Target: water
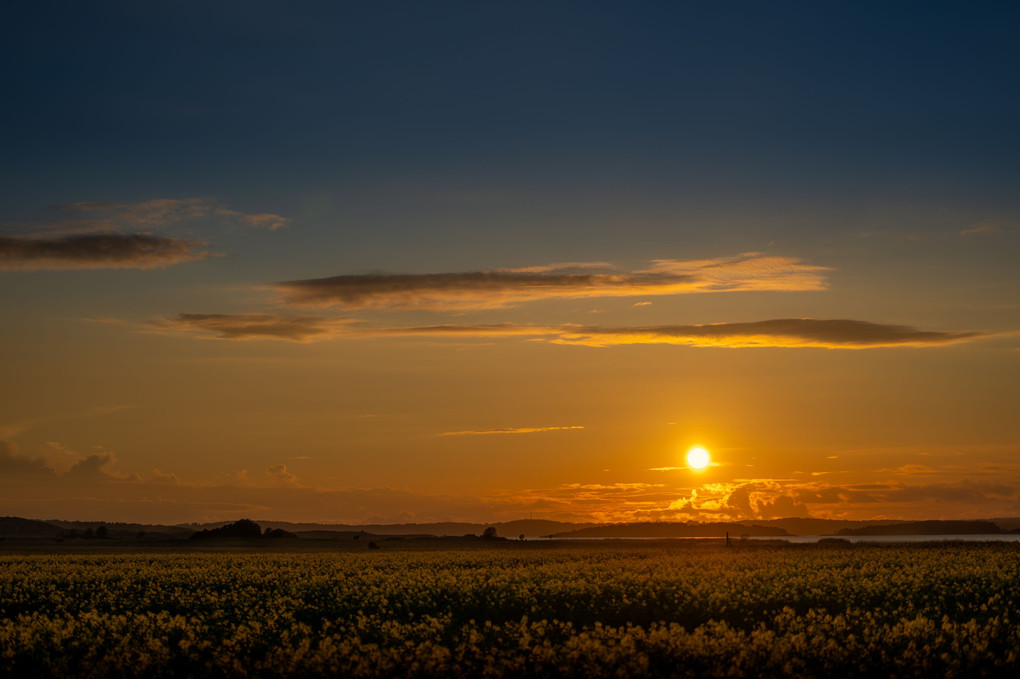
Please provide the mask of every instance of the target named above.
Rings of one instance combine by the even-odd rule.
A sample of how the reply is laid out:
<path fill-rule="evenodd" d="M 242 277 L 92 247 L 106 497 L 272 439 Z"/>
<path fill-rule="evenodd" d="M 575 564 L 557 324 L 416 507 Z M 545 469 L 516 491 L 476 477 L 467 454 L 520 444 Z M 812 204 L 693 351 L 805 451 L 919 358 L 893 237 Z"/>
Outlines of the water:
<path fill-rule="evenodd" d="M 961 534 L 959 535 L 799 535 L 775 536 L 749 536 L 745 538 L 730 535 L 731 542 L 738 542 L 742 540 L 781 541 L 798 544 L 806 544 L 815 543 L 823 539 L 838 539 L 850 542 L 903 543 L 956 541 L 954 542 L 1020 542 L 1020 534 Z M 698 540 L 719 541 L 725 539 L 721 536 L 716 537 L 565 537 L 551 538 L 556 541 L 605 541 L 609 540 L 624 541 Z M 548 541 L 550 538 L 538 537 L 527 537 L 528 541 Z"/>
<path fill-rule="evenodd" d="M 854 542 L 900 543 L 953 541 L 960 542 L 1020 542 L 1020 534 L 963 534 L 961 535 L 828 535 L 819 536 L 815 535 L 771 537 L 749 537 L 750 540 L 782 540 L 792 543 L 814 543 L 826 538 L 830 539 L 834 538 Z"/>

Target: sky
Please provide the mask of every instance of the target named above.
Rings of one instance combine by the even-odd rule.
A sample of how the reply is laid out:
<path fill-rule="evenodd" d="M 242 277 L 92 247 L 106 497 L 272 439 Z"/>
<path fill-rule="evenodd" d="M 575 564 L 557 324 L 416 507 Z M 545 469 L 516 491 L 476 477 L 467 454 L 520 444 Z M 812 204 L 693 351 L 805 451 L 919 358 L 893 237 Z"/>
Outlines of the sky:
<path fill-rule="evenodd" d="M 9 2 L 0 25 L 0 292 L 0 513 L 26 517 L 164 523 L 252 519 L 351 523 L 508 520 L 528 517 L 571 521 L 981 518 L 1020 516 L 1020 50 L 1017 3 L 609 2 Z M 711 465 L 695 471 L 684 460 L 693 445 L 710 451 Z"/>

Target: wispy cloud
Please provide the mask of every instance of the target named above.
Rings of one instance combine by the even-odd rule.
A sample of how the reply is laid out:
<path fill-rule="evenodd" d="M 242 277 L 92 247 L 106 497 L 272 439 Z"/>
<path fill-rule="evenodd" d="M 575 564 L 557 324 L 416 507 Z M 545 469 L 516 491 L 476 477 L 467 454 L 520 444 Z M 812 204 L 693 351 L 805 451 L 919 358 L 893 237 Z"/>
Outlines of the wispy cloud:
<path fill-rule="evenodd" d="M 675 344 L 688 346 L 749 347 L 808 347 L 849 349 L 902 346 L 926 346 L 956 343 L 985 336 L 978 332 L 957 332 L 925 331 L 906 326 L 873 323 L 865 321 L 839 319 L 778 319 L 750 322 L 644 327 L 589 327 L 564 330 L 553 342 L 594 346 L 607 346 L 625 344 Z"/>
<path fill-rule="evenodd" d="M 506 268 L 499 269 L 496 271 L 511 273 L 543 273 L 556 272 L 560 273 L 583 272 L 591 270 L 613 270 L 613 264 L 606 262 L 560 262 L 548 264 Z"/>
<path fill-rule="evenodd" d="M 988 336 L 980 332 L 927 331 L 905 326 L 841 319 L 776 319 L 764 321 L 686 325 L 611 327 L 567 325 L 561 326 L 538 326 L 509 323 L 485 324 L 450 324 L 398 327 L 375 327 L 349 319 L 334 319 L 318 316 L 298 316 L 259 314 L 182 314 L 152 322 L 146 327 L 199 333 L 204 336 L 232 340 L 273 339 L 303 342 L 336 338 L 421 337 L 491 338 L 521 337 L 561 344 L 600 347 L 639 344 L 668 344 L 696 347 L 752 348 L 759 347 L 789 347 L 847 349 L 936 346 L 963 342 Z"/>
<path fill-rule="evenodd" d="M 1020 224 L 1013 222 L 1001 220 L 990 221 L 974 224 L 959 231 L 959 234 L 963 236 L 978 236 L 1007 233 L 1016 233 L 1020 232 Z"/>
<path fill-rule="evenodd" d="M 256 314 L 180 314 L 176 317 L 160 319 L 151 323 L 149 327 L 165 330 L 195 332 L 204 337 L 233 340 L 269 339 L 302 342 L 331 338 L 343 332 L 344 328 L 350 325 L 350 321 L 310 316 L 295 316 Z"/>
<path fill-rule="evenodd" d="M 9 235 L 0 235 L 0 270 L 50 270 L 127 268 L 150 269 L 211 257 L 216 254 L 204 249 L 209 244 L 202 240 L 155 234 L 169 226 L 201 219 L 211 220 L 215 223 L 262 229 L 275 230 L 290 224 L 287 218 L 271 213 L 251 214 L 228 208 L 214 198 L 185 198 L 181 199 L 157 199 L 135 202 L 80 202 L 51 207 L 58 219 L 16 225 L 18 233 L 13 234 L 10 225 L 4 229 Z"/>
<path fill-rule="evenodd" d="M 996 233 L 1000 232 L 1003 229 L 998 224 L 990 223 L 981 223 L 965 228 L 960 231 L 960 235 L 968 236 L 971 235 L 982 235 Z"/>
<path fill-rule="evenodd" d="M 296 306 L 393 309 L 436 309 L 441 310 L 503 308 L 520 303 L 550 299 L 666 295 L 730 291 L 767 290 L 822 290 L 826 285 L 823 273 L 828 268 L 808 264 L 798 259 L 749 253 L 735 257 L 696 261 L 654 260 L 650 268 L 629 272 L 593 271 L 588 268 L 600 265 L 579 263 L 470 272 L 419 274 L 368 273 L 281 282 L 271 287 L 281 293 L 284 302 Z"/>
<path fill-rule="evenodd" d="M 56 220 L 29 225 L 33 232 L 47 232 L 65 235 L 92 233 L 151 231 L 158 230 L 174 224 L 201 219 L 213 219 L 223 223 L 235 224 L 243 227 L 276 230 L 288 225 L 290 220 L 280 215 L 269 213 L 247 213 L 229 208 L 213 197 L 196 197 L 177 199 L 154 199 L 132 202 L 92 201 L 71 203 L 54 206 L 50 209 L 60 217 Z"/>
<path fill-rule="evenodd" d="M 549 426 L 545 427 L 528 427 L 476 430 L 454 431 L 441 433 L 440 436 L 491 435 L 518 434 L 538 433 L 554 431 L 575 430 L 579 430 L 584 429 L 584 426 Z"/>
<path fill-rule="evenodd" d="M 28 237 L 0 237 L 0 270 L 51 270 L 124 268 L 151 269 L 211 257 L 213 253 L 203 250 L 207 242 L 154 235 L 107 233 L 38 238 Z"/>
<path fill-rule="evenodd" d="M 393 336 L 476 337 L 483 338 L 524 336 L 528 337 L 553 336 L 561 334 L 562 329 L 557 327 L 526 325 L 510 323 L 499 323 L 497 324 L 444 324 L 425 326 L 364 328 L 357 330 L 361 336 Z"/>
<path fill-rule="evenodd" d="M 881 324 L 855 320 L 797 319 L 775 319 L 766 321 L 639 327 L 560 326 L 556 327 L 509 324 L 469 325 L 444 325 L 394 328 L 364 329 L 358 331 L 367 335 L 488 337 L 509 336 L 530 336 L 555 343 L 599 347 L 634 344 L 669 344 L 697 347 L 721 347 L 742 348 L 765 347 L 802 347 L 855 349 L 902 346 L 918 347 L 951 344 L 984 337 L 985 333 L 972 331 L 962 332 L 927 331 L 899 325 Z"/>

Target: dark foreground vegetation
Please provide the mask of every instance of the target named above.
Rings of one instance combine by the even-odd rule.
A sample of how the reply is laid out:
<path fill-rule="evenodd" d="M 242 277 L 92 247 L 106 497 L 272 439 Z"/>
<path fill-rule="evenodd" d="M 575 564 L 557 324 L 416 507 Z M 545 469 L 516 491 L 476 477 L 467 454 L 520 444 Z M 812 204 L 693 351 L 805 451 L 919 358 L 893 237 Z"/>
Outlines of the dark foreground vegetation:
<path fill-rule="evenodd" d="M 276 539 L 283 538 L 297 538 L 296 534 L 280 529 L 267 528 L 263 530 L 260 525 L 248 519 L 242 519 L 236 522 L 217 528 L 201 530 L 191 535 L 190 540 L 207 540 L 229 538 L 254 539 L 256 540 L 264 538 Z"/>
<path fill-rule="evenodd" d="M 1015 677 L 1020 670 L 1020 552 L 1014 543 L 858 544 L 789 545 L 747 542 L 727 548 L 718 543 L 665 542 L 573 546 L 505 541 L 478 548 L 407 550 L 393 543 L 380 550 L 303 552 L 283 551 L 6 554 L 0 557 L 0 676 L 66 677 L 307 676 L 394 677 L 687 677 L 755 676 Z"/>

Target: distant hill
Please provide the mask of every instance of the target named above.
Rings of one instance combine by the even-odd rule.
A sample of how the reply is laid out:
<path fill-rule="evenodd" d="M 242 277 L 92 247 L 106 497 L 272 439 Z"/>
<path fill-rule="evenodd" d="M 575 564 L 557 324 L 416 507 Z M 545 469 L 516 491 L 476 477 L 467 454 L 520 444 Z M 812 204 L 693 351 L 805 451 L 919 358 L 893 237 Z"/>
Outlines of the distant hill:
<path fill-rule="evenodd" d="M 495 528 L 498 536 L 513 539 L 521 535 L 532 539 L 544 537 L 721 537 L 728 531 L 732 539 L 745 535 L 758 537 L 796 535 L 928 535 L 996 534 L 1020 530 L 1020 517 L 1006 517 L 980 521 L 831 520 L 827 519 L 787 517 L 749 522 L 643 522 L 610 524 L 580 523 L 525 519 L 494 523 L 446 522 L 394 524 L 349 524 L 305 523 L 259 520 L 261 527 L 298 534 L 301 539 L 338 540 L 359 538 L 369 540 L 398 536 L 409 538 L 479 536 L 489 527 Z M 15 517 L 0 517 L 0 537 L 25 538 L 55 538 L 94 531 L 103 525 L 110 539 L 184 540 L 197 532 L 217 529 L 235 523 L 230 521 L 171 525 L 122 522 L 76 521 L 58 519 L 38 520 Z"/>
<path fill-rule="evenodd" d="M 641 522 L 633 523 L 608 524 L 577 530 L 555 533 L 547 536 L 553 538 L 662 538 L 685 537 L 723 537 L 728 533 L 731 538 L 738 538 L 745 535 L 758 537 L 765 536 L 782 537 L 790 534 L 782 528 L 773 526 L 749 525 L 741 523 L 719 522 L 706 523 L 688 522 Z"/>
<path fill-rule="evenodd" d="M 926 521 L 904 522 L 882 525 L 871 525 L 858 528 L 846 528 L 839 530 L 838 535 L 861 536 L 870 535 L 874 536 L 913 535 L 976 535 L 999 534 L 1004 532 L 998 525 L 989 521 L 957 521 L 930 520 Z"/>
<path fill-rule="evenodd" d="M 1014 517 L 1007 517 L 1005 518 L 994 518 L 990 520 L 997 525 L 1004 531 L 1009 532 L 1013 532 L 1017 529 L 1020 529 L 1020 518 Z"/>
<path fill-rule="evenodd" d="M 62 528 L 48 522 L 17 517 L 0 517 L 0 537 L 39 538 L 55 538 L 60 536 L 63 532 Z"/>
<path fill-rule="evenodd" d="M 792 535 L 832 535 L 845 528 L 860 528 L 873 525 L 886 525 L 902 522 L 891 520 L 882 520 L 864 521 L 790 517 L 784 518 L 755 521 L 756 524 L 766 526 L 776 526 L 784 529 Z"/>
<path fill-rule="evenodd" d="M 140 533 L 147 537 L 159 537 L 165 539 L 187 539 L 195 530 L 179 526 L 169 525 L 116 522 L 72 521 L 51 519 L 46 522 L 66 530 L 76 530 L 80 532 L 90 529 L 94 530 L 100 526 L 106 526 L 110 538 L 136 538 Z"/>
<path fill-rule="evenodd" d="M 469 534 L 481 535 L 487 527 L 495 527 L 499 537 L 516 538 L 522 534 L 529 538 L 541 537 L 554 532 L 573 530 L 595 526 L 595 523 L 575 523 L 541 520 L 531 520 L 524 519 L 505 522 L 484 523 L 448 522 L 395 524 L 338 524 L 285 522 L 269 520 L 256 520 L 262 527 L 277 528 L 300 534 L 318 533 L 324 531 L 332 533 L 366 533 L 378 536 L 461 536 Z M 215 522 L 199 524 L 184 524 L 177 527 L 192 532 L 206 529 L 219 528 L 232 522 Z"/>

